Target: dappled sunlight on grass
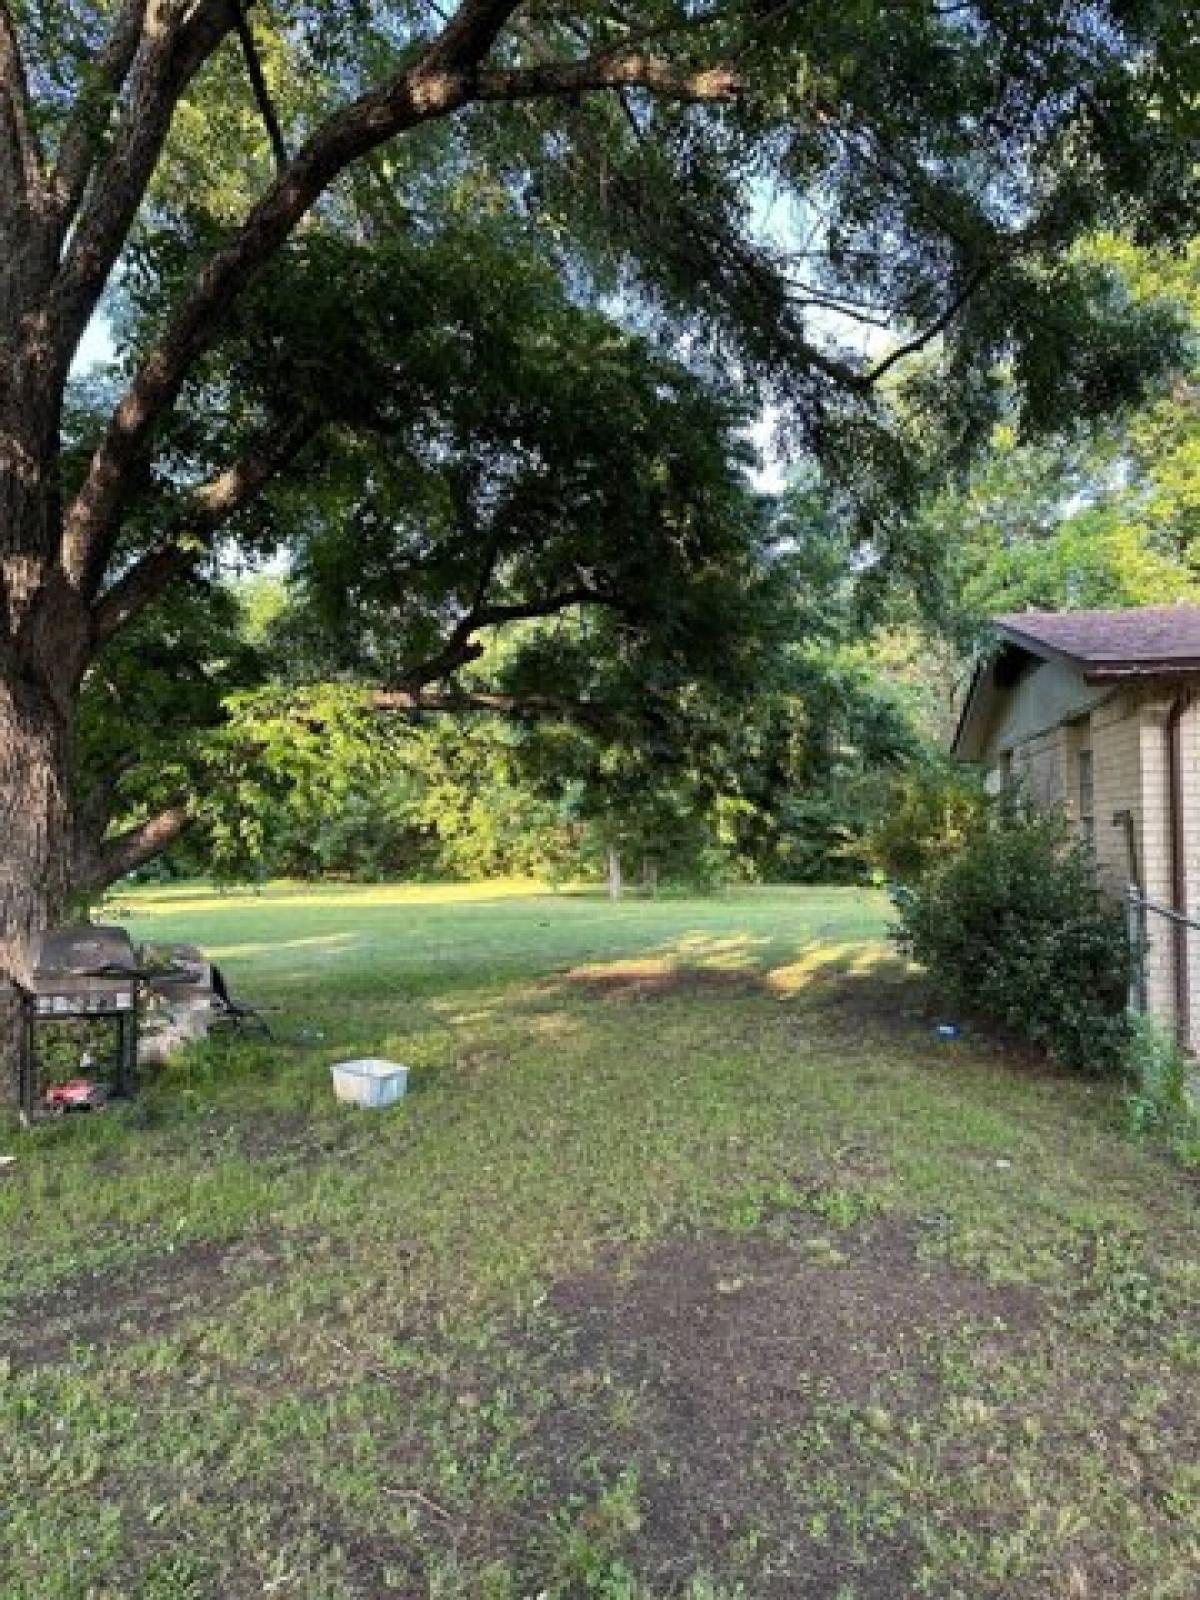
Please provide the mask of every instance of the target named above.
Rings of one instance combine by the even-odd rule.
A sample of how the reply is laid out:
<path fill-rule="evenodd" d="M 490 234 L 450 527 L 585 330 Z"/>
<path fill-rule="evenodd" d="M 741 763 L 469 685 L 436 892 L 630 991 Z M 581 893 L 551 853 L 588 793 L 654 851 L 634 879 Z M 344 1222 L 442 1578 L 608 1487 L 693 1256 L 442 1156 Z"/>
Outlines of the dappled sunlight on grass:
<path fill-rule="evenodd" d="M 582 963 L 567 970 L 563 975 L 568 982 L 586 982 L 594 978 L 628 979 L 632 981 L 670 977 L 680 970 L 680 963 L 665 956 L 647 956 L 643 957 L 618 959 L 613 961 Z"/>
<path fill-rule="evenodd" d="M 563 1011 L 539 1012 L 529 1018 L 529 1026 L 535 1034 L 548 1038 L 563 1038 L 571 1034 L 579 1034 L 585 1026 L 583 1020 Z"/>
<path fill-rule="evenodd" d="M 741 935 L 722 937 L 688 933 L 646 955 L 577 964 L 549 983 L 575 986 L 592 994 L 631 998 L 692 993 L 707 986 L 717 991 L 733 982 L 758 987 L 785 1001 L 829 990 L 840 982 L 874 980 L 880 985 L 879 998 L 886 1000 L 901 984 L 911 983 L 911 968 L 880 940 L 835 943 L 803 941 L 793 945 L 785 960 L 780 958 L 789 942 L 778 937 Z"/>
<path fill-rule="evenodd" d="M 502 1009 L 500 1005 L 472 1007 L 468 1010 L 460 1009 L 454 1001 L 433 999 L 427 1002 L 427 1008 L 431 1014 L 441 1017 L 456 1026 L 465 1028 L 483 1025 L 491 1022 Z M 505 1006 L 511 1010 L 512 1000 L 506 999 Z"/>
<path fill-rule="evenodd" d="M 673 941 L 666 953 L 676 955 L 690 964 L 705 966 L 734 966 L 745 967 L 753 964 L 755 957 L 771 946 L 773 941 L 769 935 L 753 936 L 745 934 L 721 937 L 700 933 L 692 933 Z"/>
<path fill-rule="evenodd" d="M 549 981 L 546 987 L 552 994 L 558 986 L 574 990 L 594 998 L 633 999 L 680 994 L 696 994 L 705 989 L 717 991 L 754 982 L 759 971 L 753 963 L 727 954 L 713 959 L 687 962 L 666 956 L 583 964 L 570 969 L 559 979 Z"/>
<path fill-rule="evenodd" d="M 325 954 L 343 955 L 356 952 L 366 941 L 351 931 L 328 934 L 266 940 L 250 943 L 209 945 L 206 952 L 211 959 L 220 960 L 254 957 L 260 960 L 271 960 L 275 954 L 288 955 L 297 950 L 304 950 L 318 956 Z"/>
<path fill-rule="evenodd" d="M 863 944 L 813 945 L 795 960 L 771 968 L 764 976 L 765 987 L 779 996 L 789 998 L 846 977 L 867 977 L 894 982 L 904 979 L 909 973 L 908 965 L 886 946 L 878 943 Z"/>

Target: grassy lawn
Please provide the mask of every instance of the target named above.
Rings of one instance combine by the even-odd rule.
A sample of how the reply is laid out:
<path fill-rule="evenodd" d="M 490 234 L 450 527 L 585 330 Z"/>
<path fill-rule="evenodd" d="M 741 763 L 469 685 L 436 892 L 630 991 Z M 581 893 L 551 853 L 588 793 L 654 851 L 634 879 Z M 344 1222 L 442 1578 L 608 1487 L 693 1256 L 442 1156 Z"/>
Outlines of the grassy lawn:
<path fill-rule="evenodd" d="M 17 1163 L 0 1172 L 0 1597 L 215 1597 L 605 1597 L 610 1600 L 1000 1596 L 1192 1598 L 1200 1592 L 1200 1309 L 1196 1194 L 1187 1177 L 1123 1135 L 1119 1094 L 972 1041 L 938 1042 L 907 976 L 882 945 L 887 905 L 855 890 L 791 890 L 627 904 L 499 886 L 480 889 L 279 889 L 220 897 L 198 888 L 138 893 L 119 907 L 135 933 L 204 943 L 245 996 L 278 1002 L 280 1042 L 213 1046 L 165 1072 L 134 1106 L 0 1140 Z M 329 1061 L 370 1052 L 411 1063 L 413 1091 L 392 1113 L 355 1113 L 331 1102 Z"/>

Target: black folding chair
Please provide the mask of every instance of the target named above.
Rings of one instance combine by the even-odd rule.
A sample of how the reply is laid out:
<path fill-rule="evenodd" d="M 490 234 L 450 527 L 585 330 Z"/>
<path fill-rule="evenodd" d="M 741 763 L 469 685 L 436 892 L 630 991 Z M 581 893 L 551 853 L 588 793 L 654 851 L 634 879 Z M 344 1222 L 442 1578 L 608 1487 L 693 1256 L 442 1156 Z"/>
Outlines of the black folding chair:
<path fill-rule="evenodd" d="M 274 1006 L 255 1005 L 235 998 L 231 993 L 223 972 L 215 963 L 210 967 L 214 1010 L 214 1022 L 239 1029 L 255 1029 L 268 1039 L 274 1041 L 274 1034 L 264 1014 L 267 1010 L 277 1010 Z"/>

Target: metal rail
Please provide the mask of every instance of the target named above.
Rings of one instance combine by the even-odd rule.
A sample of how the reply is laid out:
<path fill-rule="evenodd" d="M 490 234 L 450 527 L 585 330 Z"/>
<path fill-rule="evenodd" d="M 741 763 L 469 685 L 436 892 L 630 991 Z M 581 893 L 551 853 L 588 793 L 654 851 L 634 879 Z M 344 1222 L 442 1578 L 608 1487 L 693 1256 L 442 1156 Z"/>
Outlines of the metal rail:
<path fill-rule="evenodd" d="M 1130 995 L 1130 1006 L 1143 1014 L 1147 1009 L 1148 981 L 1146 967 L 1146 956 L 1150 945 L 1149 918 L 1154 915 L 1175 929 L 1175 938 L 1182 944 L 1182 952 L 1176 959 L 1186 963 L 1188 930 L 1200 930 L 1200 918 L 1186 914 L 1144 895 L 1136 885 L 1130 885 L 1125 894 L 1126 911 L 1130 942 L 1135 954 L 1135 964 Z"/>

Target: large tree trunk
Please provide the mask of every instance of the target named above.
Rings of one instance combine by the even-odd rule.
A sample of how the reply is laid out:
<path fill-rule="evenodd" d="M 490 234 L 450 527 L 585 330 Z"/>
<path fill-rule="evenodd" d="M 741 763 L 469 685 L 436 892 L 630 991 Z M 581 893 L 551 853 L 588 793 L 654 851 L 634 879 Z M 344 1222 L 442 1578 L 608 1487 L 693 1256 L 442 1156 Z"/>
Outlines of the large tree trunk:
<path fill-rule="evenodd" d="M 0 684 L 0 1101 L 11 1099 L 15 1086 L 19 1025 L 18 1001 L 13 982 L 28 978 L 31 946 L 35 934 L 64 915 L 69 893 L 71 821 L 69 792 L 71 737 L 69 712 L 41 688 L 14 675 Z"/>
<path fill-rule="evenodd" d="M 70 795 L 71 729 L 68 710 L 36 685 L 19 680 L 0 683 L 0 970 L 7 976 L 25 977 L 31 936 L 63 914 L 69 895 L 72 833 Z"/>
<path fill-rule="evenodd" d="M 91 639 L 90 614 L 84 595 L 68 579 L 59 560 L 58 409 L 55 371 L 42 369 L 27 351 L 0 378 L 0 1092 L 11 1082 L 17 1043 L 17 1014 L 11 980 L 27 977 L 31 938 L 65 911 L 69 887 L 72 833 L 70 788 L 75 705 Z"/>

